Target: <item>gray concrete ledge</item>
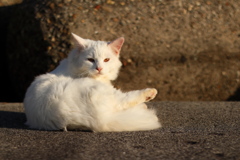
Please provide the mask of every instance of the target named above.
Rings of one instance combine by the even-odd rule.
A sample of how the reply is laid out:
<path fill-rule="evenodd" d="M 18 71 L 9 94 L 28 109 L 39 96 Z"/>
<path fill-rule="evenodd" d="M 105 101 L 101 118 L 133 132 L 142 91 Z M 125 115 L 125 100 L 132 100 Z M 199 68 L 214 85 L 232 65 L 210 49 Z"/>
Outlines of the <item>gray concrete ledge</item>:
<path fill-rule="evenodd" d="M 25 117 L 21 103 L 0 103 L 0 159 L 54 159 L 167 159 L 171 160 L 202 159 L 240 159 L 240 103 L 226 102 L 153 102 L 148 105 L 157 109 L 159 117 L 163 125 L 163 128 L 151 131 L 112 133 L 99 133 L 72 131 L 68 132 L 54 131 L 45 131 L 31 130 L 24 126 Z"/>

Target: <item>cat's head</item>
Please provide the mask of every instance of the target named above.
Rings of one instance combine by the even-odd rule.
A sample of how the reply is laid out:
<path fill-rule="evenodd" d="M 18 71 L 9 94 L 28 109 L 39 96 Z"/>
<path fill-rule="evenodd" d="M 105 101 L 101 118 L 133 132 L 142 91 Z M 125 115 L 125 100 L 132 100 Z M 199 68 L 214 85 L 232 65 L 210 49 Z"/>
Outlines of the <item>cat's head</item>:
<path fill-rule="evenodd" d="M 70 69 L 75 77 L 89 77 L 97 79 L 110 81 L 116 79 L 118 75 L 119 70 L 122 64 L 121 63 L 119 59 L 119 56 L 121 48 L 124 42 L 124 38 L 122 37 L 115 40 L 111 42 L 97 41 L 90 40 L 86 39 L 84 39 L 74 34 L 72 34 L 74 39 L 75 45 L 76 48 L 70 53 L 69 58 L 71 66 Z"/>

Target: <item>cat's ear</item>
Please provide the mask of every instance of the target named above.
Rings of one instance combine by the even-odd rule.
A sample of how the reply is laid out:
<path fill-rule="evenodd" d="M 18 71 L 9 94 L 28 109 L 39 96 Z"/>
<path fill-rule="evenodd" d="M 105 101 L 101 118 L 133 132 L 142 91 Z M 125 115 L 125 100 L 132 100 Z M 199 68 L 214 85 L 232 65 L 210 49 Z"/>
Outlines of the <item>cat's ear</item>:
<path fill-rule="evenodd" d="M 80 50 L 84 49 L 85 48 L 87 44 L 86 40 L 73 33 L 72 32 L 73 39 L 74 37 L 74 41 L 75 47 L 76 47 Z"/>
<path fill-rule="evenodd" d="M 124 42 L 124 38 L 122 37 L 119 38 L 113 41 L 108 43 L 108 45 L 113 51 L 116 55 L 119 55 L 121 48 Z"/>

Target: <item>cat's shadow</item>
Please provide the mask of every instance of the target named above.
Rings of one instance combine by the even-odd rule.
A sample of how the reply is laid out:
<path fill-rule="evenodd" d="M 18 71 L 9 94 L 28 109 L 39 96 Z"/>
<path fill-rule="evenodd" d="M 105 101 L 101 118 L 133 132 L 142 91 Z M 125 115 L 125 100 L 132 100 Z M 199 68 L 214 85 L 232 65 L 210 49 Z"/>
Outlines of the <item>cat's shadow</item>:
<path fill-rule="evenodd" d="M 21 129 L 28 129 L 28 127 L 24 124 L 26 121 L 26 117 L 24 113 L 18 112 L 2 111 L 0 111 L 0 128 L 4 128 Z"/>
<path fill-rule="evenodd" d="M 0 130 L 1 128 L 18 129 L 35 130 L 37 129 L 32 129 L 25 125 L 26 119 L 26 115 L 24 113 L 18 112 L 2 111 L 0 111 Z M 77 132 L 94 132 L 89 129 L 82 130 L 80 129 L 78 130 L 70 130 L 68 131 Z M 57 130 L 59 131 L 54 131 L 57 132 L 62 132 L 62 130 Z M 45 130 L 37 130 L 40 131 L 47 131 Z"/>

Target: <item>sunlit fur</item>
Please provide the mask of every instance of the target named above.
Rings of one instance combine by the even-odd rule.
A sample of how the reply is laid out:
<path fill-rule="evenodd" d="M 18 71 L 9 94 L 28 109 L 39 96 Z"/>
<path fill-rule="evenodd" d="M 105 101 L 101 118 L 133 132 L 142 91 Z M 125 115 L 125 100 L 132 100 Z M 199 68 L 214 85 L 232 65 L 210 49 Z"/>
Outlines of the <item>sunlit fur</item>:
<path fill-rule="evenodd" d="M 119 55 L 124 39 L 120 38 L 110 43 L 99 41 L 86 40 L 76 35 L 73 35 L 76 44 L 76 48 L 71 51 L 68 58 L 64 59 L 56 69 L 49 73 L 36 77 L 28 89 L 25 96 L 24 103 L 25 112 L 27 117 L 27 125 L 32 128 L 39 129 L 50 130 L 89 129 L 97 132 L 116 131 L 125 131 L 148 130 L 156 129 L 161 126 L 154 110 L 148 108 L 144 102 L 148 101 L 154 98 L 157 93 L 156 89 L 150 89 L 150 88 L 123 93 L 122 91 L 116 89 L 111 85 L 111 81 L 117 78 L 121 63 L 119 59 Z M 101 71 L 96 69 L 101 67 Z"/>

